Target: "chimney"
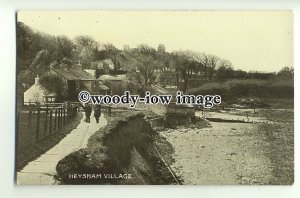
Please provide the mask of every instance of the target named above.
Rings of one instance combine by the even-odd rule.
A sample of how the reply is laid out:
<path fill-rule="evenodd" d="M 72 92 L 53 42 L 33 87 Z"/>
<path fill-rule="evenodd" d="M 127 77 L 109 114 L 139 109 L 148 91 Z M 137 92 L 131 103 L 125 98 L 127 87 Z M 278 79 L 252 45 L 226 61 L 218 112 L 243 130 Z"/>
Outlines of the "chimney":
<path fill-rule="evenodd" d="M 77 69 L 83 70 L 83 67 L 80 61 L 80 59 L 77 65 L 75 65 L 76 70 Z"/>
<path fill-rule="evenodd" d="M 39 76 L 37 74 L 37 77 L 35 79 L 35 83 L 36 85 L 39 84 Z"/>

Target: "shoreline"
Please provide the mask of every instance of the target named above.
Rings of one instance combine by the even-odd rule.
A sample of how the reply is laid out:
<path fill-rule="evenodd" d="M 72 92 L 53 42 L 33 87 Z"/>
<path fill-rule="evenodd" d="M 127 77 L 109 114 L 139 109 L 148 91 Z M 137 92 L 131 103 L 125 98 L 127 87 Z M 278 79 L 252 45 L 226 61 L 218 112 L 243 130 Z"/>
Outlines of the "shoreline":
<path fill-rule="evenodd" d="M 287 136 L 280 136 L 280 132 L 284 130 L 283 126 L 287 125 L 284 119 L 281 124 L 276 120 L 276 116 L 272 115 L 278 113 L 277 110 L 272 110 L 268 109 L 267 112 L 272 111 L 268 117 L 249 117 L 266 121 L 270 123 L 221 123 L 211 122 L 212 128 L 192 129 L 188 128 L 184 129 L 168 129 L 159 133 L 174 147 L 172 168 L 178 176 L 182 178 L 184 184 L 227 184 L 231 185 L 246 184 L 264 185 L 267 184 L 278 184 L 289 185 L 293 183 L 293 137 L 290 132 L 293 132 L 292 126 Z M 289 140 L 287 144 L 283 142 L 283 137 Z M 233 115 L 223 113 L 224 117 Z M 291 113 L 288 109 L 285 113 Z M 292 121 L 288 123 L 292 125 Z"/>

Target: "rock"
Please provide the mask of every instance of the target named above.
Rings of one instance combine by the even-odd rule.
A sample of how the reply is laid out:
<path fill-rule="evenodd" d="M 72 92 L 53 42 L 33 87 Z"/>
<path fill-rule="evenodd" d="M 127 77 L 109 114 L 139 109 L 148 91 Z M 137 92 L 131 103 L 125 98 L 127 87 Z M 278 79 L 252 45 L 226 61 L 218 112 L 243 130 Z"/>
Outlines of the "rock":
<path fill-rule="evenodd" d="M 56 167 L 57 175 L 63 183 L 77 183 L 79 180 L 76 179 L 70 180 L 70 175 L 75 174 L 86 173 L 87 171 L 88 173 L 86 164 L 88 160 L 87 155 L 87 153 L 85 149 L 81 149 L 68 155 L 58 162 L 57 166 Z"/>

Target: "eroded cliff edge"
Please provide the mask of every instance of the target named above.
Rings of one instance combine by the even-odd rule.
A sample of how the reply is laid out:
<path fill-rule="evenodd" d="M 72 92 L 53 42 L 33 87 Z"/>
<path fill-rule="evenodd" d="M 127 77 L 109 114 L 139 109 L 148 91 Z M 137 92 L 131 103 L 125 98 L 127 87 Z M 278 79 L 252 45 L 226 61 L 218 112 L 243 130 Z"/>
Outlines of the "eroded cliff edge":
<path fill-rule="evenodd" d="M 90 138 L 86 149 L 82 149 L 72 153 L 65 157 L 58 163 L 56 168 L 57 172 L 57 179 L 64 184 L 176 184 L 176 180 L 159 154 L 155 145 L 158 135 L 151 127 L 149 123 L 145 118 L 144 114 L 140 113 L 135 114 L 112 120 L 106 127 L 102 128 L 98 131 Z"/>

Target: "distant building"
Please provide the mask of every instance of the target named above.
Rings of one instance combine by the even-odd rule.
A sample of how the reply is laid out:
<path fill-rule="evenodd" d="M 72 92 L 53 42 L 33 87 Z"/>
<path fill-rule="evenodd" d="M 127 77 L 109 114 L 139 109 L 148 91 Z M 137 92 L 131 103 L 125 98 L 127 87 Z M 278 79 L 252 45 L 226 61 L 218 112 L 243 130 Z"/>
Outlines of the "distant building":
<path fill-rule="evenodd" d="M 80 65 L 76 65 L 72 67 L 54 68 L 52 68 L 51 73 L 59 77 L 63 80 L 64 84 L 63 86 L 65 89 L 67 97 L 68 100 L 73 101 L 78 101 L 78 96 L 79 92 L 84 90 L 88 91 L 92 94 L 96 94 L 103 93 L 103 90 L 105 93 L 110 89 L 104 85 L 100 82 L 92 75 L 88 72 L 84 71 Z"/>
<path fill-rule="evenodd" d="M 92 68 L 97 70 L 101 70 L 101 73 L 108 74 L 110 70 L 113 70 L 115 66 L 112 60 L 110 59 L 107 59 L 99 61 L 94 61 L 92 64 Z"/>
<path fill-rule="evenodd" d="M 158 47 L 158 53 L 165 53 L 165 48 L 164 44 L 159 44 Z"/>
<path fill-rule="evenodd" d="M 121 75 L 101 75 L 98 79 L 98 80 L 103 81 L 125 81 L 127 78 L 125 74 Z"/>
<path fill-rule="evenodd" d="M 124 51 L 128 51 L 130 49 L 129 45 L 124 45 Z"/>
<path fill-rule="evenodd" d="M 39 83 L 39 76 L 37 75 L 36 79 L 35 77 L 35 82 L 29 89 L 24 92 L 24 104 L 27 105 L 32 104 L 36 104 L 43 105 L 43 104 L 56 101 L 56 93 L 49 92 L 46 88 Z"/>

